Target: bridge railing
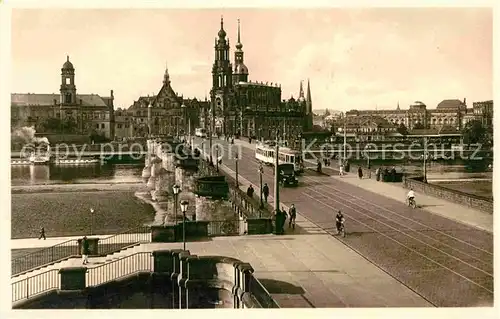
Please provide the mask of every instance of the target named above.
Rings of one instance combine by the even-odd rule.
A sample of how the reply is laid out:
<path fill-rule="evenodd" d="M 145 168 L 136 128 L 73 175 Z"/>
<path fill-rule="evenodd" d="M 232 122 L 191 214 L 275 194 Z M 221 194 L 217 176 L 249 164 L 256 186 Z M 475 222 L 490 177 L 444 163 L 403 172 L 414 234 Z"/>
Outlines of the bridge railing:
<path fill-rule="evenodd" d="M 38 268 L 80 255 L 80 249 L 78 239 L 72 239 L 50 247 L 44 248 L 34 252 L 13 259 L 11 263 L 11 276 L 14 277 Z M 149 226 L 139 226 L 118 234 L 109 236 L 99 240 L 98 247 L 98 255 L 106 255 L 118 251 L 126 247 L 140 243 L 151 242 L 151 232 Z"/>

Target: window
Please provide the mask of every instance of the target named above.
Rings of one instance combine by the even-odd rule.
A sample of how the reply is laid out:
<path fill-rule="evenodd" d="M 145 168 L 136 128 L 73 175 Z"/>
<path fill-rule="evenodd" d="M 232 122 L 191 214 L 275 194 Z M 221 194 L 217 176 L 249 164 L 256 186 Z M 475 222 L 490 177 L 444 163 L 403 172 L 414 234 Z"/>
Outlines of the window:
<path fill-rule="evenodd" d="M 71 81 L 69 77 L 66 77 L 65 79 L 65 83 L 66 85 L 70 85 L 71 83 Z"/>
<path fill-rule="evenodd" d="M 117 124 L 117 128 L 120 129 L 122 128 L 122 124 Z"/>
<path fill-rule="evenodd" d="M 99 128 L 99 124 L 97 122 L 96 126 L 97 130 Z"/>
<path fill-rule="evenodd" d="M 106 128 L 105 127 L 105 123 L 102 123 L 101 126 L 102 129 Z"/>

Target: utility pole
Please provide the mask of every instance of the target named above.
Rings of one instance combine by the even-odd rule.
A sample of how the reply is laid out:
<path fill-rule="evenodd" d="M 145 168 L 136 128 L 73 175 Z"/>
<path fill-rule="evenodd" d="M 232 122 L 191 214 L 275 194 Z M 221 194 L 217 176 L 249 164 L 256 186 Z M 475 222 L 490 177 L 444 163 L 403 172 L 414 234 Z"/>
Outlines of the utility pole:
<path fill-rule="evenodd" d="M 279 198 L 279 172 L 278 168 L 279 162 L 279 137 L 278 139 L 279 134 L 279 130 L 278 129 L 276 136 L 275 158 L 275 165 L 274 174 L 275 172 L 274 181 L 274 201 L 275 211 L 276 211 L 280 208 L 279 203 L 280 205 Z"/>
<path fill-rule="evenodd" d="M 424 141 L 423 146 L 423 182 L 426 183 L 427 183 L 427 138 L 425 137 L 424 136 L 423 143 Z"/>
<path fill-rule="evenodd" d="M 344 141 L 343 146 L 343 154 L 344 162 L 346 159 L 346 128 L 346 117 L 344 113 L 343 133 L 343 137 Z"/>

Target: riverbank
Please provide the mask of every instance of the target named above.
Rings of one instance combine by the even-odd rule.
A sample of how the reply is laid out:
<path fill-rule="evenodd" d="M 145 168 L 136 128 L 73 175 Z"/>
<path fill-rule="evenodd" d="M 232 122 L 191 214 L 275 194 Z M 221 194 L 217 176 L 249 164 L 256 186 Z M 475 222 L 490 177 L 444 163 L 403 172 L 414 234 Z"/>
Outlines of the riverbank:
<path fill-rule="evenodd" d="M 92 184 L 68 184 L 25 186 L 12 187 L 11 234 L 11 239 L 38 237 L 40 228 L 44 226 L 47 237 L 66 236 L 80 236 L 94 234 L 107 234 L 118 233 L 147 224 L 154 222 L 155 211 L 152 206 L 145 203 L 136 198 L 135 192 L 145 189 L 144 184 L 134 183 L 122 183 L 118 184 L 102 183 L 94 183 Z M 94 213 L 90 214 L 90 208 L 94 208 Z"/>

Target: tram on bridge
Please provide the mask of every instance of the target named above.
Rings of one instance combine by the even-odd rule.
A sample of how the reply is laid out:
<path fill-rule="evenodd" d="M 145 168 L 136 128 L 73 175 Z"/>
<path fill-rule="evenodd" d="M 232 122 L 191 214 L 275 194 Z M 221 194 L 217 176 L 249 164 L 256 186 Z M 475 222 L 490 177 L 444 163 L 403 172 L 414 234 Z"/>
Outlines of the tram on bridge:
<path fill-rule="evenodd" d="M 293 164 L 295 173 L 299 174 L 304 172 L 304 164 L 301 152 L 296 150 L 293 150 L 287 147 L 279 147 L 278 158 L 278 165 L 283 164 Z M 274 166 L 275 162 L 275 146 L 270 144 L 264 143 L 257 143 L 255 150 L 255 158 L 261 163 L 268 165 Z"/>

